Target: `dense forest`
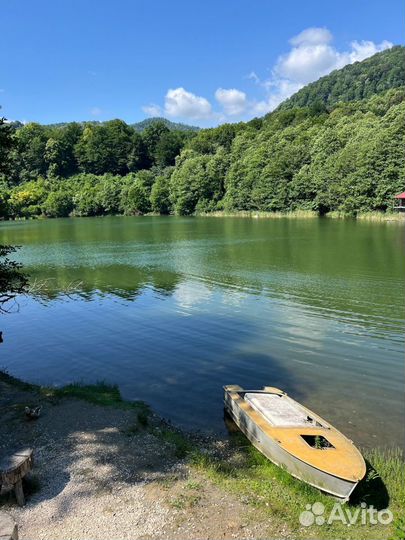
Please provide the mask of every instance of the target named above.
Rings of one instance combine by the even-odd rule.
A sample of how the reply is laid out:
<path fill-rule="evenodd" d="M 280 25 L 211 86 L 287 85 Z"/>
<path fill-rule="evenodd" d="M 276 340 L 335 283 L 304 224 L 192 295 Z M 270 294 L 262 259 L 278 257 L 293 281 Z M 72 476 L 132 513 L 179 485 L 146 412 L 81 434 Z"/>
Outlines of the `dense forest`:
<path fill-rule="evenodd" d="M 283 110 L 299 107 L 308 107 L 320 102 L 332 107 L 340 102 L 347 102 L 370 98 L 375 94 L 382 93 L 389 89 L 405 85 L 405 58 L 404 47 L 397 46 L 373 56 L 361 62 L 350 64 L 339 70 L 334 71 L 328 75 L 304 87 L 280 105 L 278 109 Z"/>
<path fill-rule="evenodd" d="M 323 214 L 332 211 L 339 211 L 349 215 L 372 210 L 384 211 L 391 206 L 393 194 L 404 190 L 405 174 L 404 138 L 405 104 L 404 47 L 395 47 L 362 62 L 344 68 L 303 89 L 274 112 L 246 123 L 225 124 L 213 129 L 185 130 L 161 121 L 148 121 L 141 131 L 118 119 L 103 123 L 75 123 L 47 126 L 32 123 L 23 126 L 1 122 L 0 127 L 0 218 L 46 216 L 53 217 L 70 215 L 87 216 L 113 214 L 175 213 L 185 215 L 219 210 L 234 211 L 270 211 L 313 210 Z"/>

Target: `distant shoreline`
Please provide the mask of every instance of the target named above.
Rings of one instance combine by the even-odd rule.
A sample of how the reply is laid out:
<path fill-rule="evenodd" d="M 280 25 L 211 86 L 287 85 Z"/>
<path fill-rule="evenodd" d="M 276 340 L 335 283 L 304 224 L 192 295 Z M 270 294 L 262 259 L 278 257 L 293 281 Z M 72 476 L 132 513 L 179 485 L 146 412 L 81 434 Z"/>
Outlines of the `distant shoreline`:
<path fill-rule="evenodd" d="M 260 211 L 236 211 L 232 212 L 222 211 L 217 211 L 201 213 L 197 213 L 195 217 L 242 217 L 258 219 L 276 219 L 283 218 L 306 219 L 320 218 L 333 219 L 355 219 L 367 221 L 392 221 L 405 223 L 405 213 L 381 212 L 371 212 L 359 213 L 354 216 L 341 212 L 333 211 L 321 216 L 317 212 L 309 210 L 297 210 L 284 212 L 276 211 L 272 212 Z"/>
<path fill-rule="evenodd" d="M 245 210 L 235 211 L 222 211 L 200 212 L 188 215 L 160 214 L 151 212 L 144 214 L 129 215 L 121 214 L 106 214 L 91 216 L 83 216 L 75 215 L 67 216 L 67 218 L 79 218 L 120 217 L 166 217 L 170 216 L 183 217 L 205 217 L 228 218 L 274 219 L 288 218 L 291 219 L 313 219 L 317 218 L 328 219 L 345 219 L 365 221 L 405 223 L 405 213 L 395 212 L 382 212 L 372 211 L 352 215 L 337 211 L 331 211 L 321 216 L 316 211 L 306 210 L 282 211 L 249 211 Z M 61 219 L 42 215 L 29 217 L 20 217 L 5 219 L 0 219 L 0 222 L 15 221 L 46 220 Z"/>

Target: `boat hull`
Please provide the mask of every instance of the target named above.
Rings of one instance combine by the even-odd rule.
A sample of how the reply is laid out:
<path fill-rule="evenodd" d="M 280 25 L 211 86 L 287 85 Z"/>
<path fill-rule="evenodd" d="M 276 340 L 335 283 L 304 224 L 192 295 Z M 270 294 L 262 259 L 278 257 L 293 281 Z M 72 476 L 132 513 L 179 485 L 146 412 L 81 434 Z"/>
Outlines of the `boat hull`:
<path fill-rule="evenodd" d="M 358 483 L 358 481 L 352 482 L 329 474 L 303 461 L 292 455 L 280 446 L 275 439 L 271 437 L 266 433 L 256 424 L 250 418 L 226 392 L 224 403 L 226 410 L 238 427 L 255 447 L 272 462 L 288 471 L 291 475 L 319 489 L 343 500 L 347 501 Z"/>

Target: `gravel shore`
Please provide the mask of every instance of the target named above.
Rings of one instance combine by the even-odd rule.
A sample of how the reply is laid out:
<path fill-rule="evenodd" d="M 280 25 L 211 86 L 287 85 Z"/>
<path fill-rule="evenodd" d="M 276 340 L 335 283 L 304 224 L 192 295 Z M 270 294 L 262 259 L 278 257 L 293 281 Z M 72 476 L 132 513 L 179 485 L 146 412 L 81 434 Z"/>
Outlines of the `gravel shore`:
<path fill-rule="evenodd" d="M 205 478 L 201 477 L 176 455 L 172 446 L 147 429 L 138 429 L 136 411 L 95 405 L 78 399 L 65 398 L 43 403 L 43 412 L 38 420 L 26 421 L 23 410 L 24 404 L 33 402 L 30 394 L 0 381 L 0 403 L 2 420 L 0 428 L 0 450 L 3 455 L 25 446 L 34 448 L 35 465 L 31 480 L 26 484 L 27 504 L 22 508 L 17 507 L 12 495 L 5 493 L 0 498 L 0 507 L 12 515 L 19 524 L 19 540 L 83 540 L 171 538 L 185 539 L 242 538 L 257 538 L 269 536 L 269 524 L 234 495 L 222 491 Z M 283 535 L 286 531 L 277 531 L 277 536 Z"/>

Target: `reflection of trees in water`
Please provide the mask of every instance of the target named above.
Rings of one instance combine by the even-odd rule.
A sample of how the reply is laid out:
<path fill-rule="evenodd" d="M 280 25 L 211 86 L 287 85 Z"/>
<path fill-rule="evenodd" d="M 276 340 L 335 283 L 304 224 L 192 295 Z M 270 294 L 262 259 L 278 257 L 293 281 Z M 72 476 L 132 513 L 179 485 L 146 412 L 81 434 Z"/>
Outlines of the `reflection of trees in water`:
<path fill-rule="evenodd" d="M 8 255 L 15 252 L 17 248 L 9 245 L 0 245 L 0 313 L 6 313 L 12 311 L 14 307 L 19 307 L 15 300 L 17 295 L 24 293 L 27 289 L 27 285 L 28 281 L 26 276 L 22 271 L 22 265 L 9 258 Z"/>
<path fill-rule="evenodd" d="M 131 266 L 112 265 L 110 266 L 100 266 L 93 268 L 86 267 L 68 268 L 60 267 L 49 269 L 42 269 L 37 267 L 30 272 L 31 278 L 30 294 L 35 298 L 44 302 L 65 298 L 79 297 L 86 300 L 92 300 L 96 297 L 101 297 L 105 295 L 112 295 L 132 302 L 146 289 L 150 288 L 162 295 L 172 295 L 181 280 L 181 276 L 177 273 L 149 268 L 139 268 Z M 46 273 L 47 277 L 41 277 Z"/>

